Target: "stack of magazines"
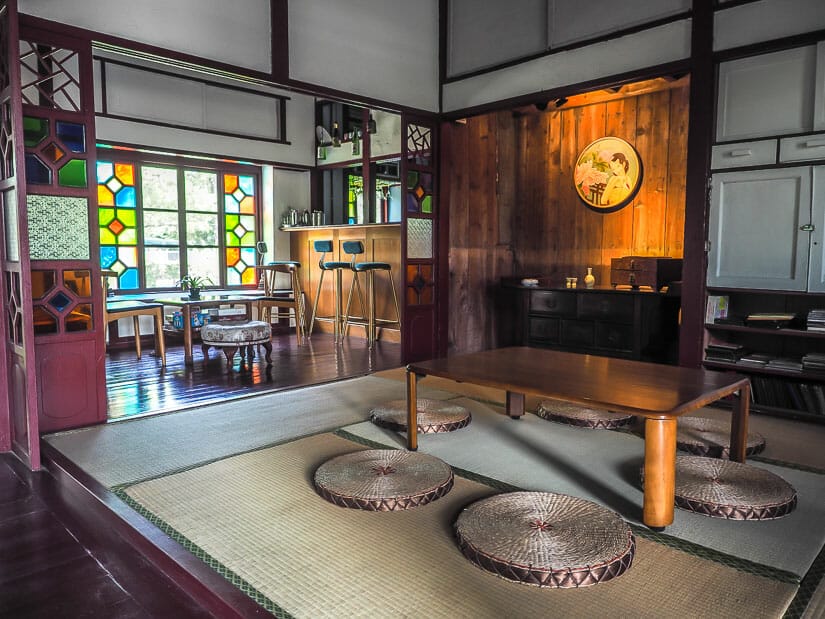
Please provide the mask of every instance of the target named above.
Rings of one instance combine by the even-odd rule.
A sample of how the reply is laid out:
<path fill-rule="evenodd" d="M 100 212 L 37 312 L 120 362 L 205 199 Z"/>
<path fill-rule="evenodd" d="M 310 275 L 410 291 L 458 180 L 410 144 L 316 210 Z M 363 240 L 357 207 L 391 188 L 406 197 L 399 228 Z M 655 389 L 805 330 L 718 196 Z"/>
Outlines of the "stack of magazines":
<path fill-rule="evenodd" d="M 739 344 L 723 342 L 712 342 L 705 348 L 706 360 L 713 361 L 719 361 L 732 363 L 736 363 L 746 352 L 745 348 Z"/>
<path fill-rule="evenodd" d="M 807 330 L 821 332 L 825 332 L 825 309 L 812 309 L 808 311 L 807 320 Z"/>
<path fill-rule="evenodd" d="M 746 318 L 746 322 L 748 326 L 764 328 L 779 328 L 786 327 L 797 316 L 793 313 L 751 313 Z"/>
<path fill-rule="evenodd" d="M 806 371 L 825 372 L 825 353 L 810 352 L 802 358 L 802 365 L 804 370 Z"/>
<path fill-rule="evenodd" d="M 775 358 L 768 361 L 766 368 L 773 369 L 789 372 L 801 372 L 803 369 L 803 365 L 801 361 L 795 359 L 783 358 Z"/>
<path fill-rule="evenodd" d="M 763 353 L 752 352 L 742 355 L 737 364 L 750 367 L 764 367 L 775 358 L 771 355 Z"/>

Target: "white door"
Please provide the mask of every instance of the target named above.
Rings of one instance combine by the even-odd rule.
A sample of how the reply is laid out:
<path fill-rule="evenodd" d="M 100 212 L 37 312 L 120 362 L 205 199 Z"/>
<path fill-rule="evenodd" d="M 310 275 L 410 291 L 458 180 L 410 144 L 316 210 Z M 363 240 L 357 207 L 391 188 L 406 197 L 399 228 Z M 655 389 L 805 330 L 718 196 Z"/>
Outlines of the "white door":
<path fill-rule="evenodd" d="M 825 292 L 825 166 L 815 166 L 813 170 L 813 180 L 812 205 L 810 225 L 813 229 L 808 233 L 800 230 L 800 235 L 810 234 L 810 259 L 808 279 L 808 291 L 813 292 Z"/>

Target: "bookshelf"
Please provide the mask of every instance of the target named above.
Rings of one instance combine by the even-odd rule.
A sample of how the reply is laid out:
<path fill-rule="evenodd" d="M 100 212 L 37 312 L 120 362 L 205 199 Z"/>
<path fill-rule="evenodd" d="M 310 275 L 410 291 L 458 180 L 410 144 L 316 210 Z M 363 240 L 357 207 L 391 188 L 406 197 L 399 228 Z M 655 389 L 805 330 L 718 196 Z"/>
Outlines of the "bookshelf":
<path fill-rule="evenodd" d="M 708 289 L 709 301 L 705 327 L 705 353 L 704 366 L 709 369 L 735 371 L 750 376 L 752 385 L 752 409 L 757 412 L 796 418 L 825 423 L 825 370 L 815 356 L 825 354 L 825 331 L 807 331 L 807 318 L 811 310 L 825 309 L 825 294 L 713 287 Z M 791 315 L 793 319 L 770 321 L 747 320 L 755 314 Z M 714 318 L 714 309 L 717 314 L 728 312 L 726 317 Z M 724 297 L 721 302 L 713 297 Z M 723 319 L 723 324 L 713 321 Z"/>

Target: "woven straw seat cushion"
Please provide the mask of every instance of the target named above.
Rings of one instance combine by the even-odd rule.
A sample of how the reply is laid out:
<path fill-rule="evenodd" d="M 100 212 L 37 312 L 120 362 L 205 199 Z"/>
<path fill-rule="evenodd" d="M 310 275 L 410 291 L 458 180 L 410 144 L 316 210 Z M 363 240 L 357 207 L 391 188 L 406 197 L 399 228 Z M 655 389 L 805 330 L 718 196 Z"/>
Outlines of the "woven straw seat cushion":
<path fill-rule="evenodd" d="M 454 525 L 460 549 L 466 557 L 481 567 L 509 580 L 542 587 L 571 588 L 590 586 L 619 576 L 631 566 L 635 550 L 635 538 L 631 530 L 618 514 L 589 501 L 562 494 L 543 492 L 513 492 L 493 496 L 473 503 L 462 511 Z"/>
<path fill-rule="evenodd" d="M 454 477 L 451 467 L 438 458 L 425 454 L 400 450 L 365 450 L 332 458 L 317 469 L 314 478 L 315 488 L 322 497 L 339 506 L 374 511 L 394 511 L 407 509 L 431 502 L 447 494 L 453 486 Z"/>
<path fill-rule="evenodd" d="M 242 323 L 211 323 L 204 325 L 201 329 L 201 338 L 203 343 L 213 346 L 237 346 L 253 344 L 271 340 L 271 326 L 264 321 L 249 321 Z"/>
<path fill-rule="evenodd" d="M 419 433 L 429 433 L 448 432 L 460 429 L 468 425 L 471 420 L 471 414 L 466 408 L 449 402 L 423 398 L 418 398 L 417 403 L 417 425 Z M 408 424 L 406 399 L 389 401 L 370 410 L 370 421 L 377 425 L 391 430 L 406 432 Z"/>
<path fill-rule="evenodd" d="M 621 413 L 616 413 L 601 409 L 595 409 L 559 400 L 549 399 L 541 401 L 537 409 L 537 415 L 548 420 L 575 426 L 594 429 L 613 429 L 623 427 L 633 423 L 635 416 Z"/>
<path fill-rule="evenodd" d="M 696 455 L 719 458 L 730 459 L 730 424 L 720 420 L 697 417 L 683 417 L 678 419 L 677 446 L 680 450 Z M 756 455 L 765 449 L 765 438 L 759 433 L 749 433 L 746 442 L 746 455 Z"/>
<path fill-rule="evenodd" d="M 676 461 L 676 505 L 680 508 L 713 517 L 740 520 L 761 520 L 778 518 L 793 512 L 797 503 L 797 491 L 782 478 L 766 470 L 753 466 L 728 460 L 687 455 L 678 455 Z"/>

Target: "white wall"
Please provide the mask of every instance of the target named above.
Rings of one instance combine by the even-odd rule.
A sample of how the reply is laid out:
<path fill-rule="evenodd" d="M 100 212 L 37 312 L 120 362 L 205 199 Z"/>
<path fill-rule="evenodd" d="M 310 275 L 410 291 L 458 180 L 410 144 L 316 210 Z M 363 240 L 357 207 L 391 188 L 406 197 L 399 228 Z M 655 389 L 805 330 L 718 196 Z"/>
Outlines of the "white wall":
<path fill-rule="evenodd" d="M 289 3 L 290 78 L 309 83 L 428 111 L 438 111 L 438 0 L 296 0 Z"/>
<path fill-rule="evenodd" d="M 19 12 L 191 55 L 267 73 L 271 73 L 271 21 L 269 0 L 245 0 L 230 7 L 222 0 L 18 0 Z"/>
<path fill-rule="evenodd" d="M 762 1 L 749 3 L 716 12 L 714 27 L 714 50 L 722 50 L 775 39 L 825 28 L 825 2 L 821 0 L 760 0 Z"/>
<path fill-rule="evenodd" d="M 272 174 L 272 215 L 273 219 L 271 227 L 264 226 L 264 238 L 269 246 L 268 260 L 290 260 L 290 233 L 279 230 L 282 215 L 291 207 L 301 211 L 310 208 L 310 173 L 305 171 L 292 171 L 280 169 L 265 168 L 265 175 Z"/>
<path fill-rule="evenodd" d="M 682 20 L 625 36 L 527 61 L 516 65 L 447 84 L 443 87 L 443 111 L 448 112 L 584 82 L 688 58 L 690 54 L 691 20 Z"/>

